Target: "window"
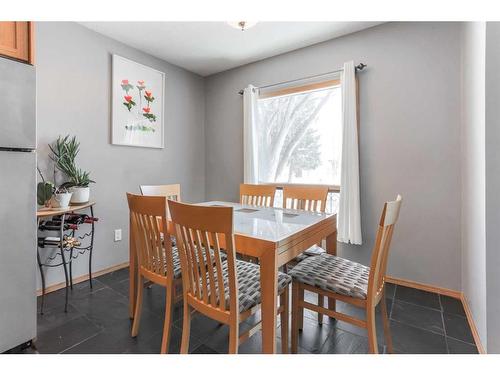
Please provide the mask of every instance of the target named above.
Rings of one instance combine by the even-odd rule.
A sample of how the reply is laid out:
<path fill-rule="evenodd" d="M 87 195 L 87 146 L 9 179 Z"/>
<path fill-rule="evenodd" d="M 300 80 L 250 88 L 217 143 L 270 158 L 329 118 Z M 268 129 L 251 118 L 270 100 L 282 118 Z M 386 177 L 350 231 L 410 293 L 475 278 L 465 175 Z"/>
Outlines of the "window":
<path fill-rule="evenodd" d="M 259 158 L 258 163 L 258 183 L 272 183 L 285 184 L 290 183 L 340 185 L 340 166 L 342 134 L 341 117 L 341 97 L 340 82 L 335 80 L 267 93 L 261 93 L 258 102 L 258 121 L 257 126 Z"/>

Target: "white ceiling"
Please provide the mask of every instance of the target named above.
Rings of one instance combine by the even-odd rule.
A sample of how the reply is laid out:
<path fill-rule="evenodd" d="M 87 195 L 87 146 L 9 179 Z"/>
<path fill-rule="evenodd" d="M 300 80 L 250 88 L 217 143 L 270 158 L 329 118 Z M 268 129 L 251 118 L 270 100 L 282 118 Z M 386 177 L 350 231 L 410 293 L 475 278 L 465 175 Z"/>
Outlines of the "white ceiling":
<path fill-rule="evenodd" d="M 382 22 L 260 22 L 253 27 L 243 32 L 233 28 L 224 22 L 81 22 L 88 28 L 200 75 L 206 76 L 256 61 L 317 43 L 374 26 Z"/>

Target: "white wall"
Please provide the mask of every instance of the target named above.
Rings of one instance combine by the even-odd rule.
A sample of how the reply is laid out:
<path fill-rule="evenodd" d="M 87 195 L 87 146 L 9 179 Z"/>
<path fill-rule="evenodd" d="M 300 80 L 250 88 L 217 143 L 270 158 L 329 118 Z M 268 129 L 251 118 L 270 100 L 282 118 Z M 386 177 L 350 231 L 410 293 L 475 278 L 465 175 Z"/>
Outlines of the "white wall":
<path fill-rule="evenodd" d="M 462 289 L 472 313 L 473 318 L 484 346 L 487 342 L 486 317 L 486 219 L 485 210 L 486 198 L 485 175 L 485 69 L 486 47 L 486 24 L 482 22 L 463 23 L 462 66 Z"/>
<path fill-rule="evenodd" d="M 312 75 L 333 70 L 349 60 L 367 63 L 369 67 L 360 74 L 360 140 L 361 208 L 364 246 L 339 245 L 339 255 L 368 264 L 379 217 L 383 203 L 401 193 L 404 201 L 390 256 L 389 275 L 457 290 L 461 288 L 461 248 L 460 105 L 460 25 L 456 23 L 389 23 L 336 39 L 220 73 L 206 78 L 206 191 L 208 199 L 237 199 L 238 186 L 243 180 L 242 98 L 236 93 L 250 83 L 258 86 Z"/>
<path fill-rule="evenodd" d="M 499 249 L 500 237 L 500 120 L 500 22 L 488 22 L 486 26 L 486 91 L 485 128 L 486 150 L 485 154 L 486 162 L 486 272 L 487 323 L 487 341 L 488 353 L 500 353 L 500 253 Z"/>
<path fill-rule="evenodd" d="M 128 261 L 128 210 L 125 192 L 139 192 L 139 184 L 181 183 L 184 197 L 187 201 L 201 201 L 205 199 L 204 82 L 203 78 L 89 30 L 75 23 L 37 22 L 36 29 L 37 109 L 38 143 L 38 163 L 48 178 L 52 178 L 47 144 L 52 142 L 60 135 L 70 134 L 76 135 L 82 144 L 78 162 L 82 168 L 91 172 L 91 176 L 98 183 L 91 185 L 92 199 L 96 201 L 96 214 L 100 219 L 96 227 L 96 237 L 93 262 L 96 271 Z M 154 149 L 110 145 L 110 120 L 111 56 L 113 52 L 164 72 L 166 76 L 164 119 L 165 129 L 165 149 Z M 62 268 L 47 269 L 47 285 L 64 281 Z M 75 260 L 74 277 L 87 273 L 87 256 Z M 116 227 L 123 229 L 123 241 L 113 243 L 113 231 Z"/>

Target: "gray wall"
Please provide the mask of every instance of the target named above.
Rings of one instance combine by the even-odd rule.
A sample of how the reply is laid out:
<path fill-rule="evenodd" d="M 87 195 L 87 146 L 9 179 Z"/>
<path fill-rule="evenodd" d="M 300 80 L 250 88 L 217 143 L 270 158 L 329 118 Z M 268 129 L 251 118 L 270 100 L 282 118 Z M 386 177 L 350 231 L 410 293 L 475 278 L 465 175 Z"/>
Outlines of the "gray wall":
<path fill-rule="evenodd" d="M 500 73 L 499 69 L 500 63 L 500 22 L 488 22 L 486 28 L 486 128 L 485 133 L 486 147 L 486 249 L 487 317 L 487 345 L 489 353 L 500 353 L 500 253 L 499 249 L 500 239 L 500 194 L 500 154 L 499 150 L 500 140 L 500 126 L 499 122 L 500 116 Z"/>
<path fill-rule="evenodd" d="M 205 198 L 204 83 L 203 78 L 105 37 L 74 23 L 39 22 L 36 26 L 37 109 L 38 139 L 38 161 L 47 178 L 51 178 L 47 144 L 53 141 L 61 134 L 72 134 L 77 136 L 81 143 L 79 162 L 82 168 L 90 171 L 97 183 L 91 186 L 91 198 L 97 202 L 96 214 L 99 218 L 94 256 L 94 267 L 96 271 L 128 261 L 128 211 L 125 192 L 139 192 L 139 184 L 181 183 L 185 200 L 200 201 Z M 110 144 L 110 93 L 111 56 L 113 52 L 166 73 L 164 118 L 165 132 L 165 146 L 164 150 L 115 146 Z M 64 281 L 62 269 L 48 269 L 48 285 Z M 86 262 L 85 258 L 75 261 L 75 277 L 86 273 Z M 122 242 L 113 242 L 115 228 L 123 228 L 123 238 Z"/>
<path fill-rule="evenodd" d="M 487 344 L 486 317 L 486 221 L 485 206 L 486 202 L 485 173 L 485 77 L 486 25 L 483 21 L 482 22 L 464 23 L 463 30 L 462 69 L 462 168 L 462 290 L 468 302 L 483 345 Z"/>
<path fill-rule="evenodd" d="M 360 74 L 360 140 L 361 208 L 364 246 L 338 246 L 340 255 L 368 264 L 378 220 L 383 203 L 401 193 L 404 201 L 397 229 L 395 233 L 389 267 L 389 275 L 453 289 L 460 290 L 461 268 L 461 256 L 460 97 L 460 25 L 456 23 L 390 23 L 211 76 L 206 79 L 206 190 L 208 199 L 237 199 L 238 184 L 243 180 L 242 98 L 236 93 L 248 84 L 263 85 L 325 72 L 340 67 L 347 60 L 368 63 L 368 69 Z"/>

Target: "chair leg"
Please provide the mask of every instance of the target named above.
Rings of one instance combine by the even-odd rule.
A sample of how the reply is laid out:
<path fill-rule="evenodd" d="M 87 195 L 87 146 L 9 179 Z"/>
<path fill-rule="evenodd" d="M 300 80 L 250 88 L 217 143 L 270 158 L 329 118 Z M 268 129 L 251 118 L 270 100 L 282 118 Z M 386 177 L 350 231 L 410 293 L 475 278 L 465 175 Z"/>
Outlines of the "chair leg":
<path fill-rule="evenodd" d="M 182 336 L 181 343 L 180 354 L 187 354 L 189 350 L 190 331 L 191 315 L 190 311 L 190 307 L 186 301 L 185 299 L 184 303 L 183 320 Z"/>
<path fill-rule="evenodd" d="M 239 324 L 237 319 L 234 319 L 229 325 L 229 351 L 228 349 L 229 354 L 237 354 L 238 352 L 239 340 Z"/>
<path fill-rule="evenodd" d="M 171 283 L 166 289 L 166 302 L 163 333 L 161 348 L 161 354 L 165 354 L 168 352 L 170 341 L 170 336 L 172 317 L 172 310 L 174 298 L 175 298 L 174 293 L 175 286 Z"/>
<path fill-rule="evenodd" d="M 305 308 L 298 306 L 298 329 L 301 330 L 303 329 L 303 323 L 304 309 Z M 298 297 L 300 301 L 304 301 L 305 300 L 304 295 L 304 289 L 299 285 L 301 284 L 297 283 L 299 289 L 298 292 Z"/>
<path fill-rule="evenodd" d="M 142 308 L 143 294 L 143 278 L 139 273 L 138 278 L 138 283 L 136 299 L 135 310 L 131 336 L 136 337 L 138 333 L 140 324 Z"/>
<path fill-rule="evenodd" d="M 318 293 L 318 306 L 320 307 L 324 307 L 324 296 Z M 319 325 L 322 325 L 323 323 L 323 314 L 319 313 L 318 314 L 318 321 Z"/>
<path fill-rule="evenodd" d="M 297 353 L 298 349 L 298 339 L 299 327 L 298 323 L 299 317 L 299 300 L 300 296 L 299 289 L 299 284 L 293 280 L 292 285 L 292 308 L 291 331 L 291 353 Z"/>
<path fill-rule="evenodd" d="M 288 322 L 289 318 L 289 291 L 287 286 L 280 296 L 280 307 L 283 306 L 284 308 L 280 315 L 281 329 L 281 334 L 282 354 L 288 354 L 288 330 L 289 326 Z"/>
<path fill-rule="evenodd" d="M 391 335 L 389 322 L 388 318 L 386 302 L 385 295 L 385 286 L 384 289 L 382 296 L 381 302 L 381 310 L 383 322 L 383 325 L 385 341 L 388 353 L 392 354 L 393 352 L 392 336 Z"/>
<path fill-rule="evenodd" d="M 369 349 L 369 353 L 374 354 L 378 354 L 378 350 L 376 330 L 376 322 L 375 307 L 373 306 L 368 306 L 367 309 L 367 325 L 368 337 Z"/>

